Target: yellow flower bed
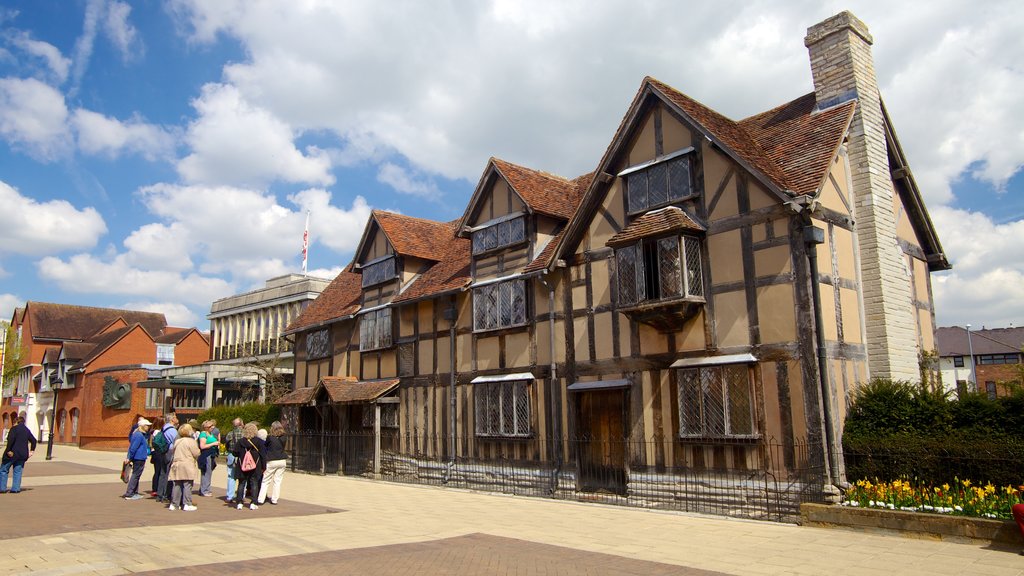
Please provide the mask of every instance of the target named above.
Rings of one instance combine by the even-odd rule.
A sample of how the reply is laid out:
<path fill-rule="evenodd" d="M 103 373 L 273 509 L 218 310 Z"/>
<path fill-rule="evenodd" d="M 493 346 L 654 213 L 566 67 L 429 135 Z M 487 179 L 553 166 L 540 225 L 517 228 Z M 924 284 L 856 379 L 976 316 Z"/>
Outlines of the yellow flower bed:
<path fill-rule="evenodd" d="M 889 482 L 859 480 L 847 489 L 842 504 L 848 506 L 959 515 L 975 517 L 1010 519 L 1013 504 L 1024 503 L 1024 485 L 997 487 L 991 484 L 975 485 L 969 480 L 955 480 L 952 485 L 930 486 L 901 479 Z"/>

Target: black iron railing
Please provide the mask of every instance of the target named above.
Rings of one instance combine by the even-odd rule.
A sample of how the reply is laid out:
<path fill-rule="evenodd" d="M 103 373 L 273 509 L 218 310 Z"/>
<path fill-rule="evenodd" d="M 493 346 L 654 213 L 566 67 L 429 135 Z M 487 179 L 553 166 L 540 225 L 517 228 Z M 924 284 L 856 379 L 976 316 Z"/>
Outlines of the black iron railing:
<path fill-rule="evenodd" d="M 574 438 L 555 442 L 549 438 L 511 439 L 448 437 L 398 434 L 396 430 L 383 430 L 379 438 L 372 432 L 302 432 L 287 436 L 291 470 L 322 474 L 358 475 L 390 481 L 443 486 L 521 495 L 780 521 L 795 521 L 802 502 L 825 502 L 825 480 L 820 444 L 758 440 L 739 443 L 687 444 L 662 438 L 649 440 L 597 441 L 590 438 Z M 456 457 L 450 455 L 454 445 Z"/>

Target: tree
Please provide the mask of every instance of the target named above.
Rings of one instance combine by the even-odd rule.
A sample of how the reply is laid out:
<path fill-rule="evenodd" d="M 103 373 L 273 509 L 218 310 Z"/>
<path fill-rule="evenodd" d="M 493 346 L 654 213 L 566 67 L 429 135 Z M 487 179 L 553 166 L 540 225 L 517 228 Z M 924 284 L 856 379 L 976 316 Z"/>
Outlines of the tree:
<path fill-rule="evenodd" d="M 257 376 L 257 380 L 244 391 L 246 398 L 252 401 L 259 399 L 261 390 L 263 394 L 264 403 L 274 403 L 279 398 L 291 390 L 291 385 L 282 369 L 283 362 L 279 354 L 269 357 L 254 357 L 242 365 Z"/>
<path fill-rule="evenodd" d="M 16 385 L 18 374 L 23 366 L 27 351 L 20 341 L 16 329 L 6 322 L 0 322 L 0 328 L 4 333 L 4 344 L 2 354 L 2 361 L 3 367 L 1 380 L 4 390 L 8 389 L 12 386 Z"/>

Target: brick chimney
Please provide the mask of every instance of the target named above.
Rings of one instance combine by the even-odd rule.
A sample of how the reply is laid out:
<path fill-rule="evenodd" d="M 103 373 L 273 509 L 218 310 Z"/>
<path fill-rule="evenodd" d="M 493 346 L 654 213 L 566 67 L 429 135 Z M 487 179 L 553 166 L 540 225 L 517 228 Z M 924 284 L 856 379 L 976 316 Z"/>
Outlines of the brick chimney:
<path fill-rule="evenodd" d="M 873 40 L 865 24 L 847 10 L 809 28 L 805 41 L 809 52 L 816 97 L 816 109 L 823 109 L 853 99 L 859 101 L 850 129 L 847 149 L 851 175 L 855 225 L 860 261 L 860 279 L 864 307 L 869 376 L 919 381 L 917 323 L 905 255 L 897 242 L 894 188 L 889 166 L 883 113 L 871 52 Z"/>

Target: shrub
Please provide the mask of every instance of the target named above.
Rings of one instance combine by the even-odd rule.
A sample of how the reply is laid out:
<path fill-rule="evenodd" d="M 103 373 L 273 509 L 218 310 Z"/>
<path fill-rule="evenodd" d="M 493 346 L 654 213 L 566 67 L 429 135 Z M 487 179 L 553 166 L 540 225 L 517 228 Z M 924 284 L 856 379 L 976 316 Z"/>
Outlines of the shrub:
<path fill-rule="evenodd" d="M 200 422 L 210 419 L 215 420 L 223 433 L 231 428 L 231 422 L 237 417 L 246 422 L 256 421 L 261 427 L 269 427 L 272 422 L 280 418 L 280 406 L 257 403 L 247 403 L 242 405 L 230 406 L 216 406 L 199 414 L 196 419 Z"/>

